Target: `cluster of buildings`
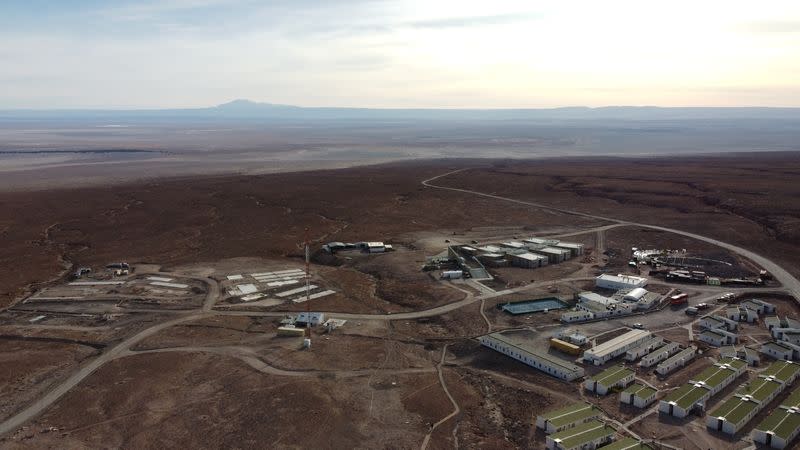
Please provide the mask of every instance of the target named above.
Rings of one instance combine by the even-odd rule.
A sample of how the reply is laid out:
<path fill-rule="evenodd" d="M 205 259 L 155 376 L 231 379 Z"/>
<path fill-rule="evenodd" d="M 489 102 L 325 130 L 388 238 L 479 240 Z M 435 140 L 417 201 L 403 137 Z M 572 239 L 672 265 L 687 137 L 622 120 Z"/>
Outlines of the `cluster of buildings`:
<path fill-rule="evenodd" d="M 734 435 L 768 404 L 794 382 L 800 372 L 800 365 L 785 361 L 777 361 L 772 364 L 754 380 L 741 386 L 734 394 L 714 410 L 710 412 L 706 418 L 707 428 L 728 434 Z"/>
<path fill-rule="evenodd" d="M 800 432 L 800 389 L 797 389 L 785 400 L 768 416 L 758 425 L 754 429 L 752 433 L 753 440 L 757 443 L 773 448 L 780 449 L 784 449 Z"/>
<path fill-rule="evenodd" d="M 588 291 L 581 292 L 577 295 L 578 299 L 575 310 L 564 313 L 561 317 L 562 322 L 568 323 L 573 322 L 579 322 L 629 314 L 637 310 L 643 310 L 651 308 L 662 297 L 658 294 L 647 291 L 644 287 L 648 282 L 647 278 L 625 275 L 613 275 L 603 274 L 596 278 L 595 285 L 598 289 L 615 290 L 614 294 L 610 296 Z"/>
<path fill-rule="evenodd" d="M 738 328 L 738 322 L 727 317 L 716 315 L 709 315 L 701 317 L 699 324 L 702 331 L 698 335 L 699 340 L 713 346 L 718 347 L 729 345 L 738 344 L 739 340 L 736 332 Z"/>
<path fill-rule="evenodd" d="M 747 362 L 737 359 L 723 358 L 702 372 L 687 383 L 660 400 L 659 409 L 661 413 L 679 418 L 685 417 L 694 411 L 705 409 L 705 402 L 731 383 L 747 369 Z"/>
<path fill-rule="evenodd" d="M 510 266 L 533 269 L 545 266 L 549 264 L 557 264 L 577 256 L 583 255 L 585 244 L 565 242 L 553 239 L 547 239 L 531 237 L 520 241 L 510 241 L 495 245 L 475 246 L 461 246 L 457 250 L 478 259 L 484 265 L 494 267 L 501 267 Z"/>
<path fill-rule="evenodd" d="M 774 316 L 765 318 L 764 322 L 771 334 L 773 340 L 762 345 L 761 352 L 770 356 L 776 359 L 785 360 L 800 360 L 800 321 L 787 317 L 781 318 L 777 316 Z"/>
<path fill-rule="evenodd" d="M 616 430 L 602 421 L 602 411 L 589 403 L 581 402 L 537 416 L 536 426 L 548 434 L 546 441 L 546 448 L 550 450 L 576 450 L 600 448 L 611 450 L 653 449 L 650 446 L 632 438 L 625 438 L 615 441 Z"/>

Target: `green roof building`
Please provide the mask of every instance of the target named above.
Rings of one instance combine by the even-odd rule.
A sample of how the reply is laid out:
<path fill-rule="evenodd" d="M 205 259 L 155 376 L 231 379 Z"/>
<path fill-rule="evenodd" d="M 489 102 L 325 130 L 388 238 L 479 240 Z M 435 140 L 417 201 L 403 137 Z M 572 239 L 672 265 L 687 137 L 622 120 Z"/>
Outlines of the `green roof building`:
<path fill-rule="evenodd" d="M 585 423 L 602 415 L 602 411 L 593 405 L 585 402 L 581 402 L 541 415 L 537 416 L 536 427 L 543 429 L 547 434 L 556 433 L 576 426 Z"/>
<path fill-rule="evenodd" d="M 616 431 L 615 429 L 597 420 L 593 420 L 577 426 L 548 436 L 546 446 L 550 450 L 574 450 L 599 447 L 607 443 L 611 442 Z"/>

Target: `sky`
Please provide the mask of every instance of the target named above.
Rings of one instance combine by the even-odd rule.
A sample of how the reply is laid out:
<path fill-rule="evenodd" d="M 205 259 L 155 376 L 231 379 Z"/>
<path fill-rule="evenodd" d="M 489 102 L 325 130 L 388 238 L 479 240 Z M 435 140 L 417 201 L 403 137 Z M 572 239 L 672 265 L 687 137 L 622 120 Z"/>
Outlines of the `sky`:
<path fill-rule="evenodd" d="M 136 0 L 1 0 L 0 5 L 0 108 L 165 108 L 210 106 L 240 98 L 263 102 L 311 106 L 474 108 L 529 108 L 569 106 L 647 105 L 666 106 L 800 106 L 800 4 L 797 0 L 741 1 L 702 0 L 655 2 L 637 0 L 541 1 L 406 0 L 390 1 L 354 0 Z"/>

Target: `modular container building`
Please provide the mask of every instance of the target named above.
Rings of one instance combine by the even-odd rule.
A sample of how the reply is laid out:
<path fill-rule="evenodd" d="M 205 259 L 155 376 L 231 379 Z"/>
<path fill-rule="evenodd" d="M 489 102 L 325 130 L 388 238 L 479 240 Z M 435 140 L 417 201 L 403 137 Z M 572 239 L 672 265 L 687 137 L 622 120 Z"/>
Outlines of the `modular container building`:
<path fill-rule="evenodd" d="M 609 426 L 596 420 L 590 421 L 572 428 L 547 436 L 546 441 L 546 448 L 550 450 L 575 450 L 594 449 L 612 441 L 616 430 Z"/>
<path fill-rule="evenodd" d="M 776 342 L 767 342 L 761 346 L 761 352 L 772 357 L 776 359 L 783 360 L 792 360 L 793 358 L 794 352 L 793 348 L 786 344 L 782 342 Z"/>
<path fill-rule="evenodd" d="M 576 426 L 585 423 L 602 415 L 602 411 L 594 405 L 584 402 L 573 404 L 569 406 L 537 416 L 536 426 L 549 434 L 556 433 Z"/>
<path fill-rule="evenodd" d="M 696 409 L 704 409 L 707 400 L 727 386 L 746 369 L 747 365 L 744 361 L 733 359 L 722 359 L 714 365 L 704 370 L 701 374 L 668 395 L 659 402 L 659 412 L 682 419 Z"/>
<path fill-rule="evenodd" d="M 540 249 L 532 249 L 533 252 L 543 255 L 547 257 L 550 263 L 559 263 L 569 259 L 571 254 L 569 250 L 553 247 L 545 247 Z"/>
<path fill-rule="evenodd" d="M 656 397 L 658 391 L 654 388 L 637 383 L 636 382 L 620 393 L 620 402 L 627 405 L 631 405 L 640 408 L 644 408 L 651 404 L 655 401 Z"/>
<path fill-rule="evenodd" d="M 671 342 L 662 347 L 659 348 L 644 356 L 639 363 L 639 366 L 644 368 L 651 367 L 656 364 L 667 359 L 672 355 L 680 351 L 680 344 L 675 342 Z"/>
<path fill-rule="evenodd" d="M 627 361 L 634 361 L 648 354 L 656 348 L 663 344 L 664 340 L 661 336 L 653 336 L 650 340 L 645 342 L 638 346 L 631 349 L 626 352 L 625 359 Z"/>
<path fill-rule="evenodd" d="M 584 254 L 584 244 L 576 243 L 563 242 L 559 242 L 558 244 L 552 245 L 553 247 L 566 249 L 570 251 L 572 257 L 576 257 Z"/>
<path fill-rule="evenodd" d="M 744 385 L 731 397 L 709 414 L 706 419 L 707 428 L 729 434 L 734 435 L 783 390 L 785 385 L 771 378 L 763 378 L 759 377 L 753 381 Z"/>
<path fill-rule="evenodd" d="M 603 447 L 602 446 L 602 450 L 653 450 L 653 447 L 635 439 L 626 437 Z"/>
<path fill-rule="evenodd" d="M 800 432 L 800 388 L 798 388 L 753 430 L 752 435 L 754 441 L 765 446 L 778 449 L 788 448 L 792 442 Z"/>
<path fill-rule="evenodd" d="M 694 358 L 696 351 L 696 347 L 692 346 L 683 350 L 659 364 L 656 368 L 656 372 L 662 376 L 668 374 L 677 369 L 685 365 Z"/>
<path fill-rule="evenodd" d="M 611 389 L 618 387 L 625 387 L 633 381 L 635 376 L 634 372 L 622 366 L 614 366 L 590 378 L 584 382 L 584 387 L 591 392 L 594 392 L 601 395 L 606 395 Z"/>
<path fill-rule="evenodd" d="M 601 365 L 637 346 L 648 340 L 652 335 L 649 331 L 643 330 L 631 330 L 631 331 L 598 345 L 591 349 L 584 352 L 583 357 L 584 361 L 590 362 L 596 365 Z"/>
<path fill-rule="evenodd" d="M 535 254 L 528 252 L 519 254 L 510 255 L 511 264 L 513 266 L 532 269 L 541 267 L 547 264 L 547 257 L 540 255 Z"/>
<path fill-rule="evenodd" d="M 701 332 L 698 336 L 699 340 L 701 341 L 717 347 L 734 344 L 738 343 L 738 338 L 735 334 L 729 333 L 721 329 L 708 329 Z"/>
<path fill-rule="evenodd" d="M 602 274 L 596 278 L 596 287 L 600 288 L 617 290 L 624 289 L 631 289 L 640 287 L 644 287 L 649 280 L 646 278 L 620 274 L 616 275 Z"/>
<path fill-rule="evenodd" d="M 566 381 L 571 381 L 584 375 L 584 369 L 576 365 L 549 354 L 546 349 L 542 349 L 530 342 L 500 333 L 493 333 L 479 338 L 479 342 L 483 345 L 513 358 L 543 372 Z"/>

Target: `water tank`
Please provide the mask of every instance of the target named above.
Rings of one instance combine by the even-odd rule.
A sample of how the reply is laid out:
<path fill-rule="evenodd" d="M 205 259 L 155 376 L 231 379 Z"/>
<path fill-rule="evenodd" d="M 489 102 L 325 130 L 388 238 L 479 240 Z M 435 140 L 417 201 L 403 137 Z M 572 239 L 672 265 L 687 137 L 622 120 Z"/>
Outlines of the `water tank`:
<path fill-rule="evenodd" d="M 311 339 L 309 338 L 305 338 L 303 341 L 303 348 L 307 349 L 311 347 Z"/>

